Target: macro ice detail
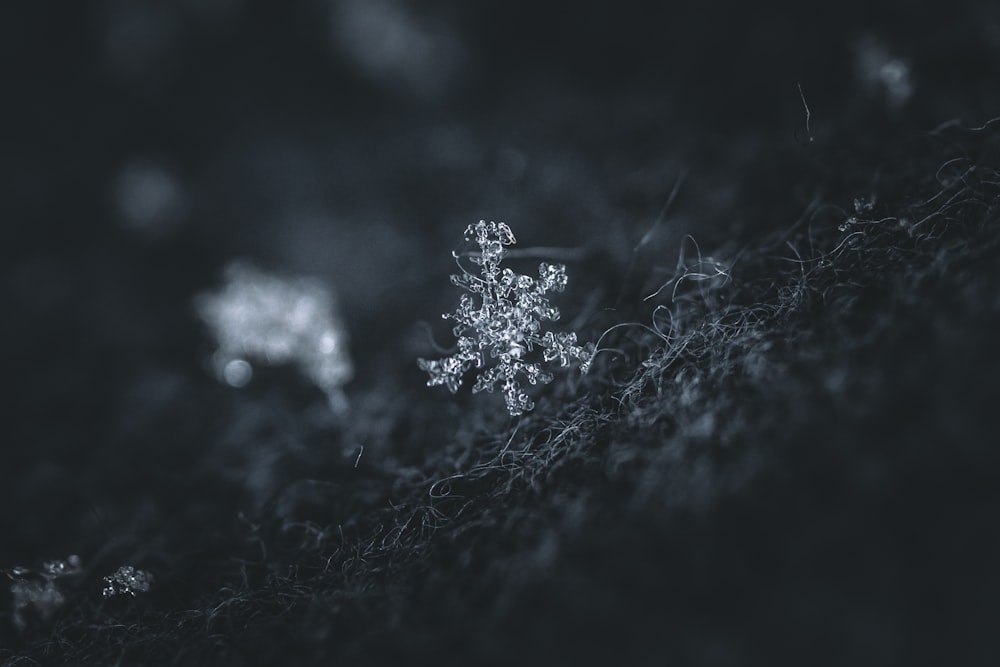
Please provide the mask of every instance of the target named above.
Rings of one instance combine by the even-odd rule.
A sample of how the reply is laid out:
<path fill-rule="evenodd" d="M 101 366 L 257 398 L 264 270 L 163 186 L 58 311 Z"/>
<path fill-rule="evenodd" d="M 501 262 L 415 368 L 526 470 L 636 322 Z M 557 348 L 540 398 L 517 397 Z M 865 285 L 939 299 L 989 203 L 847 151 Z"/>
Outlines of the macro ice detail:
<path fill-rule="evenodd" d="M 574 333 L 542 332 L 542 322 L 559 320 L 560 312 L 545 298 L 548 292 L 563 292 L 567 283 L 565 265 L 540 263 L 538 279 L 499 267 L 510 246 L 517 242 L 508 224 L 481 221 L 466 228 L 465 238 L 478 244 L 480 250 L 469 258 L 480 267 L 480 276 L 467 272 L 451 276 L 451 282 L 470 293 L 462 295 L 457 311 L 442 316 L 457 323 L 453 330 L 457 339 L 457 353 L 438 360 L 418 359 L 418 366 L 429 374 L 428 386 L 444 385 L 454 394 L 460 387 L 463 375 L 472 368 L 482 368 L 472 388 L 472 392 L 493 391 L 499 382 L 510 414 L 516 416 L 533 409 L 534 403 L 521 386 L 520 379 L 526 379 L 529 384 L 550 383 L 554 376 L 545 368 L 548 362 L 558 361 L 560 367 L 569 366 L 574 360 L 579 362 L 581 373 L 587 373 L 594 351 L 593 343 L 580 346 Z M 531 360 L 535 347 L 542 350 L 541 361 Z M 493 358 L 497 365 L 486 367 Z"/>
<path fill-rule="evenodd" d="M 152 588 L 155 582 L 153 575 L 146 571 L 129 566 L 121 566 L 113 574 L 103 577 L 104 585 L 102 592 L 104 598 L 115 597 L 123 595 L 129 595 L 134 597 L 139 593 L 148 593 Z"/>
<path fill-rule="evenodd" d="M 218 292 L 200 295 L 195 303 L 198 312 L 217 342 L 218 348 L 213 357 L 213 366 L 219 380 L 234 387 L 242 387 L 250 381 L 253 371 L 250 361 L 272 365 L 294 363 L 304 375 L 327 395 L 332 407 L 339 410 L 344 402 L 342 386 L 352 378 L 353 368 L 348 354 L 346 330 L 338 314 L 334 295 L 327 287 L 315 280 L 274 276 L 243 262 L 234 262 L 225 269 L 225 284 Z"/>

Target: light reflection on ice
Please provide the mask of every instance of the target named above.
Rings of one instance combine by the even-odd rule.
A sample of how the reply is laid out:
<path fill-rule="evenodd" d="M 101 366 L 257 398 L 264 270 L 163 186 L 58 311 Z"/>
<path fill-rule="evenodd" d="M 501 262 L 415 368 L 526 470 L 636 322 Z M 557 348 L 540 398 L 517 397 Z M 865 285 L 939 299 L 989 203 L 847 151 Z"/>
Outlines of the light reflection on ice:
<path fill-rule="evenodd" d="M 242 359 L 233 359 L 226 362 L 223 368 L 223 378 L 226 383 L 235 388 L 240 388 L 246 386 L 252 378 L 252 368 L 248 362 Z"/>

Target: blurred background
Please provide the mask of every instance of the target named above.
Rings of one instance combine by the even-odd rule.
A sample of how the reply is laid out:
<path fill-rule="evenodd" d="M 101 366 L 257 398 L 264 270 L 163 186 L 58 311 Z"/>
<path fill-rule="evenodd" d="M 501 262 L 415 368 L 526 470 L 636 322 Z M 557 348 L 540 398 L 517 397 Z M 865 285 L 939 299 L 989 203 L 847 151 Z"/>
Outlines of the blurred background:
<path fill-rule="evenodd" d="M 79 488 L 80 470 L 104 466 L 124 428 L 146 433 L 157 408 L 189 393 L 213 346 L 191 308 L 193 296 L 218 284 L 225 264 L 243 258 L 271 270 L 319 277 L 336 291 L 351 339 L 357 384 L 398 373 L 419 384 L 411 359 L 428 348 L 423 320 L 445 335 L 436 317 L 455 301 L 444 280 L 464 226 L 481 218 L 506 220 L 527 245 L 571 249 L 579 257 L 603 257 L 605 272 L 569 273 L 583 294 L 599 290 L 598 307 L 613 306 L 633 250 L 683 176 L 669 231 L 656 238 L 643 269 L 671 267 L 685 232 L 711 245 L 748 221 L 789 222 L 815 190 L 769 164 L 808 153 L 813 137 L 829 152 L 876 137 L 922 130 L 959 115 L 979 123 L 981 109 L 997 108 L 996 70 L 1000 54 L 1000 8 L 993 3 L 899 6 L 895 3 L 785 3 L 766 9 L 742 3 L 595 2 L 324 0 L 275 4 L 258 0 L 110 0 L 76 3 L 41 1 L 4 3 L 0 25 L 4 73 L 2 340 L 9 366 L 3 450 L 0 562 L 37 557 L 52 541 L 51 525 L 74 525 L 99 492 Z M 192 422 L 182 437 L 193 450 L 204 436 Z M 844 130 L 863 117 L 864 132 Z"/>

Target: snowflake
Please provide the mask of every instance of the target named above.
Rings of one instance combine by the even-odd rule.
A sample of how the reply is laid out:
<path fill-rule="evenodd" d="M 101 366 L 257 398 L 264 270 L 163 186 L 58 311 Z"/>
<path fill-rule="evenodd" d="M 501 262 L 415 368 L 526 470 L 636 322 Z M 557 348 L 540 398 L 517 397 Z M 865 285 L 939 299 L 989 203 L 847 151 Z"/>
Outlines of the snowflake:
<path fill-rule="evenodd" d="M 534 408 L 534 403 L 522 388 L 518 376 L 522 376 L 532 385 L 550 383 L 554 376 L 545 369 L 546 362 L 558 361 L 560 367 L 567 367 L 574 360 L 579 361 L 581 373 L 587 373 L 594 350 L 593 344 L 578 346 L 575 333 L 542 332 L 542 322 L 559 320 L 559 310 L 551 305 L 545 295 L 549 292 L 562 292 L 567 284 L 565 265 L 540 263 L 538 279 L 499 266 L 509 247 L 517 242 L 507 224 L 481 221 L 465 230 L 465 238 L 478 244 L 481 251 L 470 260 L 481 267 L 481 277 L 467 272 L 451 276 L 452 283 L 470 293 L 462 295 L 457 311 L 442 316 L 456 322 L 454 329 L 458 350 L 455 354 L 438 360 L 418 359 L 418 366 L 429 374 L 428 386 L 445 385 L 453 394 L 460 387 L 463 374 L 472 368 L 484 368 L 489 360 L 497 359 L 498 363 L 481 371 L 472 389 L 474 393 L 485 390 L 491 393 L 500 382 L 509 413 L 514 417 Z M 527 359 L 537 346 L 542 350 L 542 362 Z"/>

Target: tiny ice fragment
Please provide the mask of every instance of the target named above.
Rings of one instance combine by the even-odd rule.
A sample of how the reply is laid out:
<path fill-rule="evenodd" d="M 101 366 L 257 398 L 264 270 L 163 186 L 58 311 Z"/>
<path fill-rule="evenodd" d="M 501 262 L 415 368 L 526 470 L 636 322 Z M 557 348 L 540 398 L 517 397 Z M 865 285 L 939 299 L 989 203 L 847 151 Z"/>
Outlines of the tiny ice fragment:
<path fill-rule="evenodd" d="M 135 597 L 137 593 L 145 593 L 150 591 L 154 583 L 154 576 L 146 571 L 129 566 L 121 566 L 111 575 L 104 577 L 103 597 L 108 598 L 123 595 L 130 595 Z"/>
<path fill-rule="evenodd" d="M 42 571 L 42 575 L 48 578 L 55 578 L 78 573 L 82 570 L 82 563 L 80 557 L 76 555 L 70 555 L 64 560 L 55 560 L 43 562 Z"/>

